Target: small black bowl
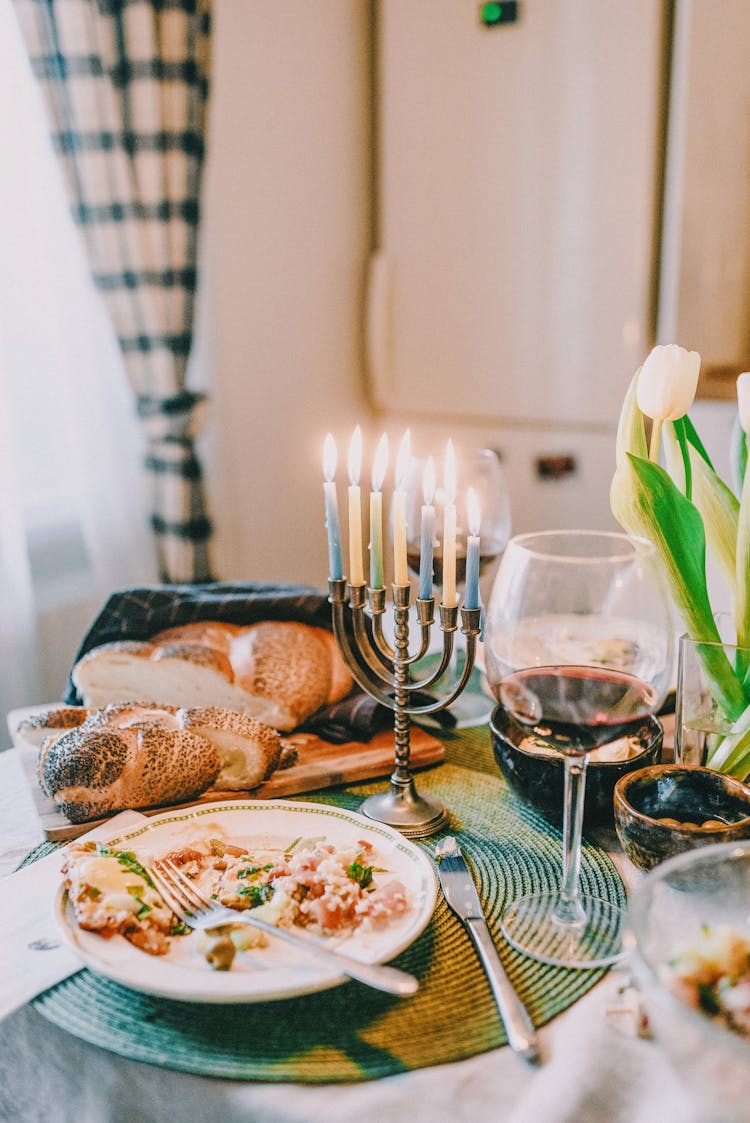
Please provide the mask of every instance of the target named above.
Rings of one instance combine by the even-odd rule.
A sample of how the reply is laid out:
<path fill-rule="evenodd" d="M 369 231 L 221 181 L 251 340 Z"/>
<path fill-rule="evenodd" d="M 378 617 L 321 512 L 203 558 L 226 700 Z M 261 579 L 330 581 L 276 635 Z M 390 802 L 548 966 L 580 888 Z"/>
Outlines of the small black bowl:
<path fill-rule="evenodd" d="M 562 821 L 564 787 L 564 760 L 562 754 L 548 755 L 522 748 L 521 743 L 529 737 L 529 731 L 521 725 L 501 706 L 496 706 L 490 720 L 493 748 L 498 767 L 515 791 L 529 803 L 541 811 L 554 823 Z M 644 748 L 634 756 L 624 761 L 600 762 L 592 761 L 588 763 L 584 803 L 584 825 L 591 826 L 612 825 L 614 788 L 619 779 L 646 764 L 653 764 L 660 759 L 663 736 L 662 724 L 654 717 L 647 716 L 635 727 L 633 736 L 637 736 Z"/>
<path fill-rule="evenodd" d="M 614 795 L 615 826 L 623 849 L 632 863 L 642 870 L 649 870 L 671 856 L 698 847 L 750 838 L 750 787 L 736 779 L 705 767 L 664 764 L 641 768 L 618 781 Z M 717 825 L 703 826 L 707 821 Z"/>

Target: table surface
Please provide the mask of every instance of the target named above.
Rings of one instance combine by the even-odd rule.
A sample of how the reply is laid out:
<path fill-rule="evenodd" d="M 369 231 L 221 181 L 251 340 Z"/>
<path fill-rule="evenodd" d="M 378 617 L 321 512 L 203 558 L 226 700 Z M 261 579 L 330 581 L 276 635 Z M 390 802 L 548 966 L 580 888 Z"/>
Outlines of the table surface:
<path fill-rule="evenodd" d="M 537 1070 L 528 1069 L 506 1046 L 465 1061 L 360 1084 L 321 1086 L 232 1082 L 200 1077 L 134 1062 L 89 1045 L 53 1026 L 29 1006 L 0 1023 L 0 1121 L 15 1123 L 148 1123 L 160 1121 L 221 1119 L 221 1123 L 302 1123 L 321 1120 L 327 1123 L 389 1123 L 409 1117 L 410 1123 L 425 1121 L 547 1123 L 707 1123 L 709 1119 L 691 1102 L 657 1042 L 640 1039 L 615 1029 L 606 1011 L 616 1004 L 625 973 L 620 969 L 610 971 L 584 998 L 540 1031 L 545 1063 Z M 14 749 L 0 753 L 0 877 L 11 872 L 43 835 Z M 632 868 L 613 845 L 611 853 L 626 882 L 634 880 Z"/>

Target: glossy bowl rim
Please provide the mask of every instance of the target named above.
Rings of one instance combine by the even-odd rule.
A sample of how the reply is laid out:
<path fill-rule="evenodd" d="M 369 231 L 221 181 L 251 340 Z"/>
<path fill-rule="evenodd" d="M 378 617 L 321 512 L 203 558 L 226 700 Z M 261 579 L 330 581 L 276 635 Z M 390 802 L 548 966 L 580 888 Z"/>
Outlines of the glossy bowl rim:
<path fill-rule="evenodd" d="M 564 766 L 564 758 L 562 753 L 557 757 L 549 756 L 531 751 L 523 748 L 507 738 L 496 726 L 494 720 L 496 712 L 503 708 L 499 702 L 493 710 L 489 720 L 489 726 L 492 735 L 496 736 L 512 746 L 513 750 L 530 759 L 551 764 L 555 767 Z M 664 728 L 657 716 L 648 714 L 643 717 L 644 722 L 654 722 L 656 726 L 653 737 L 638 755 L 623 761 L 588 761 L 587 770 L 593 768 L 602 769 L 617 768 L 636 762 L 641 756 L 652 748 L 655 740 L 660 737 L 663 745 Z"/>
<path fill-rule="evenodd" d="M 750 839 L 717 844 L 709 848 L 697 848 L 672 856 L 648 871 L 630 894 L 626 911 L 624 940 L 630 956 L 635 955 L 646 970 L 650 981 L 667 1007 L 716 1041 L 750 1057 L 750 1039 L 712 1022 L 709 1017 L 697 1011 L 671 993 L 659 977 L 655 966 L 642 950 L 639 940 L 639 925 L 642 930 L 650 886 L 675 870 L 697 863 L 708 862 L 717 863 L 734 852 L 740 851 L 742 857 L 750 860 Z"/>
<path fill-rule="evenodd" d="M 743 828 L 750 827 L 750 787 L 741 781 L 712 769 L 697 765 L 684 765 L 669 763 L 663 763 L 645 766 L 622 777 L 617 781 L 614 791 L 614 809 L 616 818 L 620 804 L 632 819 L 646 826 L 667 832 L 674 836 L 684 835 L 688 838 L 694 838 L 696 833 L 713 835 Z M 721 778 L 724 783 L 729 782 L 732 788 L 739 787 L 747 800 L 748 814 L 734 823 L 708 828 L 693 824 L 682 827 L 671 827 L 642 812 L 632 804 L 624 793 L 629 786 L 637 781 L 640 773 L 654 773 L 667 774 L 676 772 L 707 774 Z M 730 841 L 726 845 L 738 845 Z"/>

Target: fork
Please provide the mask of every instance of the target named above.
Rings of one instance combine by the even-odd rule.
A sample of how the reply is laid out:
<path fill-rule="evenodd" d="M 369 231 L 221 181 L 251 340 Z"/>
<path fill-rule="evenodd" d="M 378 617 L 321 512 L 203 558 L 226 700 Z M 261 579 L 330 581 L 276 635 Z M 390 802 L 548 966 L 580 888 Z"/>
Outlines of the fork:
<path fill-rule="evenodd" d="M 206 929 L 229 923 L 242 923 L 250 925 L 336 967 L 343 974 L 376 989 L 401 997 L 412 995 L 418 990 L 419 982 L 415 977 L 388 965 L 363 963 L 333 949 L 310 935 L 300 936 L 253 915 L 251 910 L 234 910 L 204 896 L 192 881 L 185 876 L 174 863 L 167 859 L 155 861 L 150 871 L 153 880 L 164 900 L 178 918 L 193 929 Z"/>

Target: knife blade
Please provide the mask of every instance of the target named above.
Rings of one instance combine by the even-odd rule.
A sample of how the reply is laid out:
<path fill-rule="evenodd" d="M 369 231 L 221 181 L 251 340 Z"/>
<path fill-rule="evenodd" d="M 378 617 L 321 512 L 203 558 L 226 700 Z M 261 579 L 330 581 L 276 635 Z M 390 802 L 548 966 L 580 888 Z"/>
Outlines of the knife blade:
<path fill-rule="evenodd" d="M 504 969 L 491 935 L 474 882 L 456 839 L 451 835 L 440 841 L 436 849 L 438 876 L 447 903 L 464 924 L 472 940 L 486 974 L 512 1049 L 531 1065 L 541 1061 L 538 1037 L 528 1014 Z"/>

